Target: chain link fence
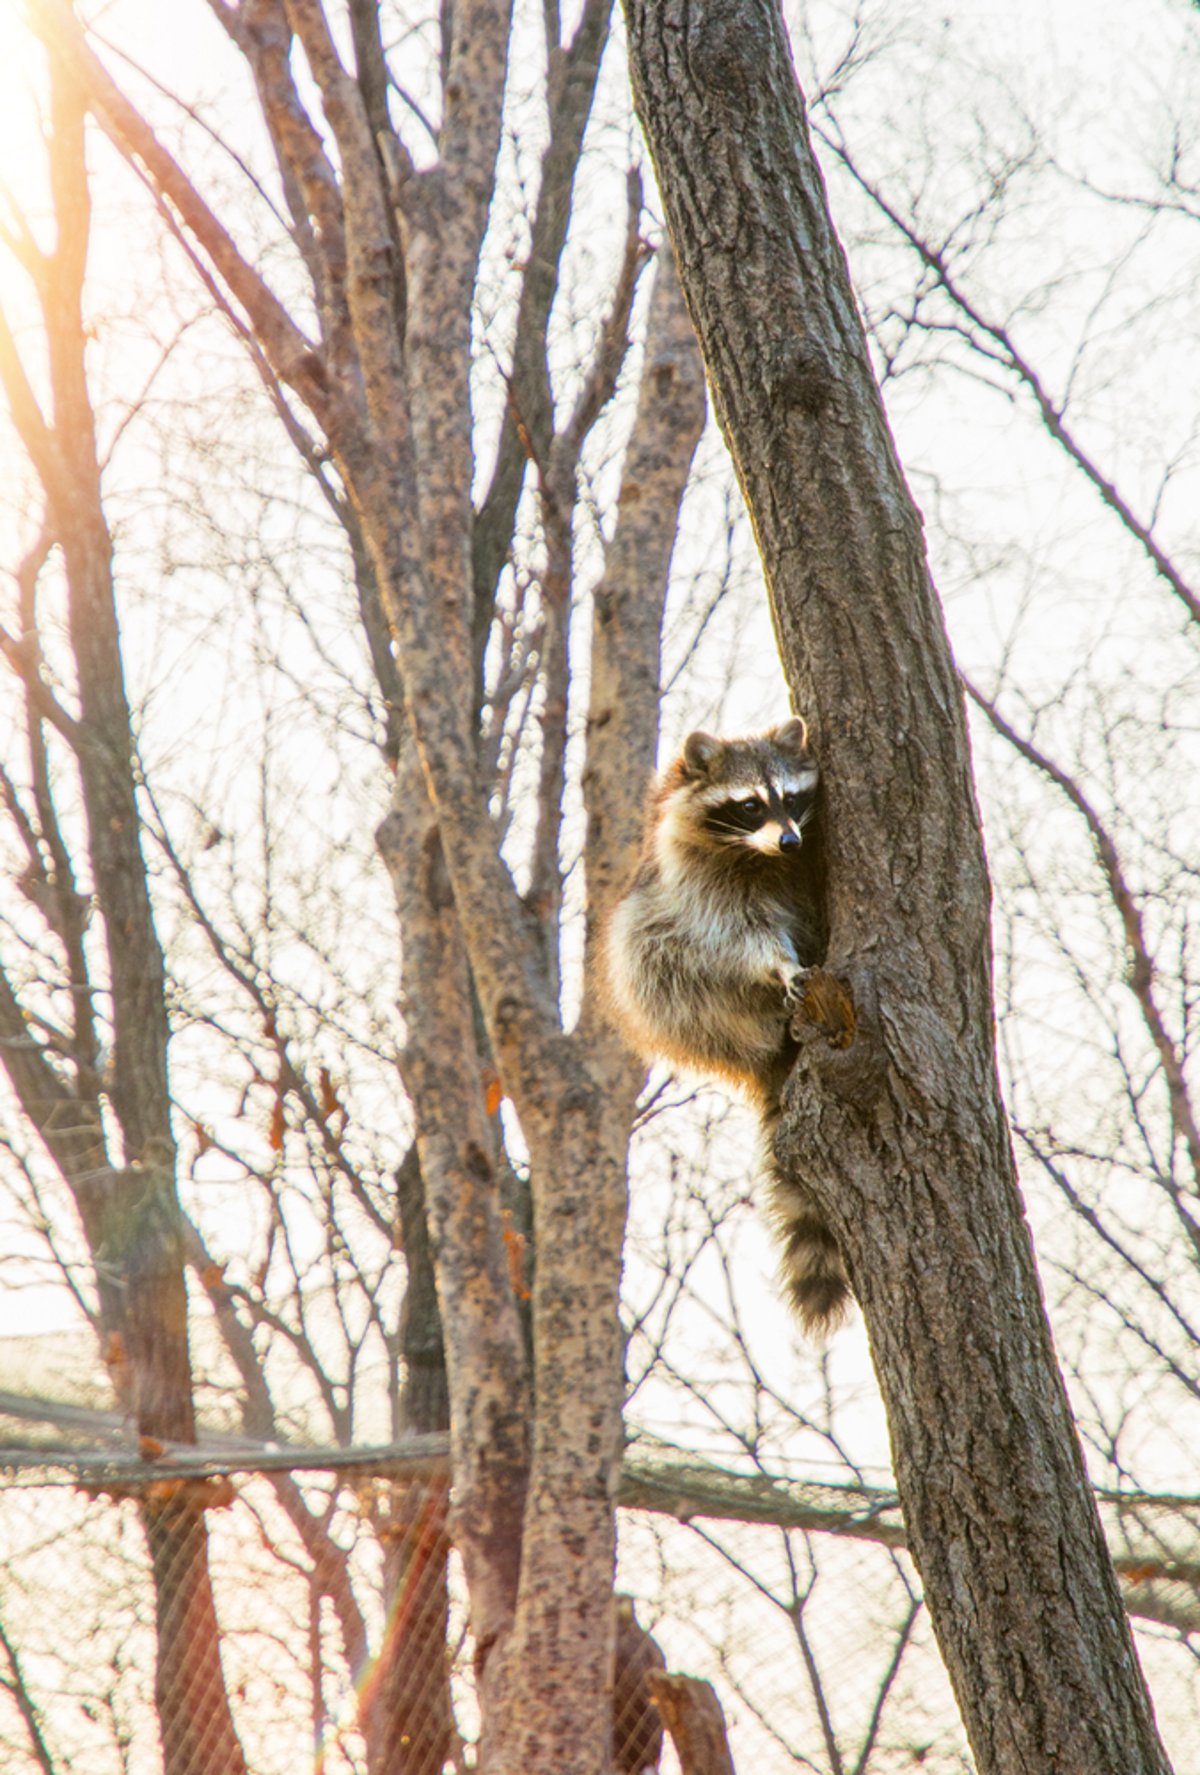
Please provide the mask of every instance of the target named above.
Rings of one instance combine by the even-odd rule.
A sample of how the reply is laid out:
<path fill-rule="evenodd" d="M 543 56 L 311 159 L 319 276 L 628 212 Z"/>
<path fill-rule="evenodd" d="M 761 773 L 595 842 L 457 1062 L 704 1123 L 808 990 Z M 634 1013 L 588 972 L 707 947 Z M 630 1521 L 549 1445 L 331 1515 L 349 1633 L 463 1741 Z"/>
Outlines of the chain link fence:
<path fill-rule="evenodd" d="M 448 1494 L 444 1443 L 428 1437 L 387 1448 L 340 1454 L 261 1449 L 252 1463 L 245 1455 L 141 1449 L 139 1455 L 0 1449 L 10 1479 L 0 1497 L 0 1764 L 8 1775 L 405 1775 L 472 1768 L 478 1724 L 464 1588 L 447 1532 Z M 886 1489 L 727 1471 L 674 1450 L 636 1445 L 626 1463 L 620 1516 L 613 1766 L 622 1775 L 658 1768 L 668 1775 L 727 1768 L 751 1775 L 806 1769 L 834 1775 L 964 1771 L 971 1765 L 904 1541 L 897 1501 Z M 1200 1499 L 1103 1498 L 1102 1505 L 1166 1740 L 1180 1775 L 1200 1767 Z"/>

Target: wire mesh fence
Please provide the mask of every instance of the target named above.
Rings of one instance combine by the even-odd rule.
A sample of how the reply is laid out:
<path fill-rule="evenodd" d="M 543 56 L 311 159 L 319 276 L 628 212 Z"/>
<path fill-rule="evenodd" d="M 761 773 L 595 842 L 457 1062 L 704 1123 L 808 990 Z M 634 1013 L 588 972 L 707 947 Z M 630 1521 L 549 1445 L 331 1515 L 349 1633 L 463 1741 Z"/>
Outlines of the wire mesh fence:
<path fill-rule="evenodd" d="M 464 1587 L 449 1537 L 445 1455 L 427 1445 L 327 1457 L 325 1469 L 272 1450 L 255 1466 L 195 1459 L 15 1456 L 0 1502 L 0 1767 L 17 1775 L 326 1775 L 431 1775 L 473 1767 L 478 1721 Z M 705 1733 L 741 1775 L 800 1769 L 862 1775 L 969 1770 L 971 1765 L 910 1561 L 895 1500 L 885 1491 L 732 1473 L 659 1450 L 635 1450 L 627 1464 L 620 1517 L 612 1769 L 689 1775 Z M 1200 1768 L 1200 1501 L 1105 1499 L 1104 1508 L 1165 1738 L 1179 1772 Z"/>

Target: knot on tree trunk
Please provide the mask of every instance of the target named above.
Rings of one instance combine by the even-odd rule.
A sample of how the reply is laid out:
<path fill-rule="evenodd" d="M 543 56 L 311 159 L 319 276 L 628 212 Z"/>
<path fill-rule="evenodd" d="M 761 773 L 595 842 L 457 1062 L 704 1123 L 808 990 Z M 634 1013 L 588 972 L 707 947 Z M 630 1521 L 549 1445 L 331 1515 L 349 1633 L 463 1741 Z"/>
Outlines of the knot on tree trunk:
<path fill-rule="evenodd" d="M 840 1102 L 866 1110 L 876 1103 L 885 1085 L 886 1055 L 880 1024 L 877 987 L 872 970 L 862 964 L 837 968 L 814 967 L 808 974 L 789 1030 L 799 1049 L 791 1078 L 785 1090 L 785 1105 L 802 1080 Z"/>
<path fill-rule="evenodd" d="M 833 402 L 839 382 L 832 359 L 826 349 L 818 341 L 793 336 L 766 354 L 766 370 L 773 398 L 780 404 L 811 417 L 817 417 Z"/>
<path fill-rule="evenodd" d="M 689 71 L 707 97 L 747 112 L 772 47 L 771 17 L 766 8 L 729 6 L 728 0 L 719 0 L 713 4 L 695 4 L 689 9 L 687 28 L 687 59 Z"/>

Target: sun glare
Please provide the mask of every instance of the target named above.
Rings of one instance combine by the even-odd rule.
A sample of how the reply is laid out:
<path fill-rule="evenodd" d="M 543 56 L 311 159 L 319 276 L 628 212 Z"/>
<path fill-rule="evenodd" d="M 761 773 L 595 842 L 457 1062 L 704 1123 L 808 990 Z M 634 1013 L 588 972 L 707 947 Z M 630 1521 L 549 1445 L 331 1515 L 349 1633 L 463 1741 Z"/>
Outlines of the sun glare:
<path fill-rule="evenodd" d="M 26 22 L 27 10 L 20 0 L 0 0 L 0 152 L 6 184 L 14 184 L 21 174 L 23 160 L 27 157 L 38 130 L 37 90 L 43 81 L 44 52 Z"/>
<path fill-rule="evenodd" d="M 20 0 L 0 0 L 0 219 L 7 233 L 22 217 L 43 245 L 48 211 L 45 158 L 41 138 L 41 99 L 44 92 L 44 52 L 25 22 L 25 9 Z M 0 241 L 0 290 L 6 294 L 13 289 L 16 268 L 11 254 Z"/>

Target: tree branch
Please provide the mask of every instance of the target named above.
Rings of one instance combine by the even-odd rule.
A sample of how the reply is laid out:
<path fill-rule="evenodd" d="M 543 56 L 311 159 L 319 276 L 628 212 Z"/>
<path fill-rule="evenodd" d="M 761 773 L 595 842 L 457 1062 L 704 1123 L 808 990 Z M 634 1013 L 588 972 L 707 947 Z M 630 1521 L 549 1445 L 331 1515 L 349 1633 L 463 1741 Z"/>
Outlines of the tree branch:
<path fill-rule="evenodd" d="M 1112 905 L 1119 918 L 1130 964 L 1128 983 L 1157 1054 L 1167 1088 L 1173 1124 L 1183 1138 L 1195 1183 L 1200 1187 L 1200 1128 L 1193 1110 L 1180 1052 L 1166 1027 L 1155 989 L 1156 971 L 1146 938 L 1141 908 L 1124 874 L 1116 844 L 1078 783 L 1028 738 L 1019 734 L 994 703 L 964 677 L 966 692 L 998 735 L 1053 783 L 1081 816 L 1089 832 Z"/>
<path fill-rule="evenodd" d="M 89 107 L 116 147 L 130 162 L 140 162 L 157 188 L 206 251 L 255 330 L 281 379 L 307 404 L 328 432 L 338 403 L 314 345 L 293 322 L 283 305 L 240 253 L 230 234 L 118 87 L 89 46 L 66 0 L 25 0 L 30 27 L 45 43 L 50 53 L 59 57 L 86 97 Z"/>
<path fill-rule="evenodd" d="M 1158 574 L 1184 606 L 1192 622 L 1200 622 L 1200 597 L 1153 535 L 1152 528 L 1138 519 L 1115 485 L 1085 451 L 1066 421 L 1064 405 L 1054 402 L 1031 362 L 1025 357 L 1006 328 L 988 319 L 957 283 L 941 250 L 930 245 L 860 171 L 841 142 L 824 132 L 816 132 L 846 168 L 849 174 L 930 270 L 952 306 L 998 349 L 1000 362 L 1009 369 L 1031 397 L 1047 430 L 1146 554 Z"/>

